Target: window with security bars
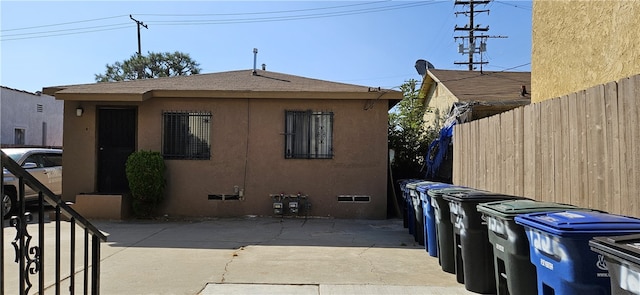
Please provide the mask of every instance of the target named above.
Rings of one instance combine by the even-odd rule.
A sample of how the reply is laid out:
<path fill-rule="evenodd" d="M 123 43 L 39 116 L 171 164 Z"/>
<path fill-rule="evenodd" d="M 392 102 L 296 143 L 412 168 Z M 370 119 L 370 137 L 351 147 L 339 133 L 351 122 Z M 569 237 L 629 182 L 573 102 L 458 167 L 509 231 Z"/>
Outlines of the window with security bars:
<path fill-rule="evenodd" d="M 308 110 L 306 111 L 285 111 L 285 158 L 290 159 L 329 159 L 333 158 L 333 146 L 332 142 L 333 136 L 333 112 L 315 112 Z"/>
<path fill-rule="evenodd" d="M 162 152 L 165 159 L 205 160 L 210 159 L 210 146 L 211 148 L 210 138 L 211 120 L 212 116 L 210 112 L 194 111 L 165 111 L 163 114 L 163 135 Z"/>

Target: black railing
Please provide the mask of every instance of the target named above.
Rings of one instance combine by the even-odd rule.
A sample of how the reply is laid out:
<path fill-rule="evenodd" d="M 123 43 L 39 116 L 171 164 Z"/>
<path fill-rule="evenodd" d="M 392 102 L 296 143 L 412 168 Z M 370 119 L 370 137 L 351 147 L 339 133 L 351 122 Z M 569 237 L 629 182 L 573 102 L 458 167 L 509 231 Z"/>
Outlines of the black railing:
<path fill-rule="evenodd" d="M 0 227 L 0 294 L 7 294 L 17 288 L 19 294 L 28 294 L 36 289 L 39 294 L 49 293 L 51 289 L 56 295 L 61 293 L 63 278 L 61 262 L 63 255 L 69 258 L 69 263 L 63 268 L 68 269 L 68 276 L 63 277 L 69 282 L 68 290 L 70 295 L 76 293 L 76 276 L 82 276 L 82 294 L 100 294 L 100 243 L 106 241 L 106 236 L 87 220 L 70 207 L 48 188 L 42 184 L 12 159 L 0 151 L 0 160 L 1 166 L 9 171 L 18 179 L 17 198 L 18 210 L 11 215 L 7 223 L 4 219 L 5 213 L 5 206 L 0 206 L 0 211 L 2 219 L 2 227 Z M 45 272 L 48 268 L 45 262 L 51 262 L 51 258 L 45 255 L 45 249 L 51 249 L 46 245 L 45 220 L 45 206 L 53 207 L 55 218 L 54 239 L 53 282 L 45 282 Z M 27 230 L 33 228 L 33 215 L 26 211 L 27 205 L 25 199 L 25 185 L 38 192 L 37 215 L 37 245 L 32 246 L 33 237 Z M 84 251 L 83 255 L 84 263 L 81 269 L 76 270 L 76 255 L 81 254 L 76 249 L 76 225 L 84 230 Z M 18 265 L 18 276 L 12 276 L 6 272 L 5 263 L 9 261 L 5 254 L 5 248 L 14 248 L 15 256 L 14 262 Z M 62 221 L 64 215 L 69 224 L 69 247 L 66 251 L 62 249 Z M 15 238 L 10 241 L 5 241 L 4 234 L 10 228 L 15 228 Z M 1 196 L 5 197 L 4 184 L 0 179 Z M 37 276 L 37 283 L 31 280 Z"/>

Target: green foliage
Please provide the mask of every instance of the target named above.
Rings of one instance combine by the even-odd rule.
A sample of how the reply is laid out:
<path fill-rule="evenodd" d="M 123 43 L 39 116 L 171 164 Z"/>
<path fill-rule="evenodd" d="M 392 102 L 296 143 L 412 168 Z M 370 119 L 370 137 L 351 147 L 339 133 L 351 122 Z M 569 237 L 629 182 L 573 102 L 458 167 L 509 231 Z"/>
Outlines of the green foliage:
<path fill-rule="evenodd" d="M 419 177 L 423 176 L 422 169 L 423 168 L 428 147 L 432 140 L 436 138 L 438 134 L 438 128 L 434 126 L 426 129 L 424 121 L 425 106 L 423 100 L 418 97 L 419 89 L 416 89 L 416 80 L 411 79 L 403 84 L 400 88 L 405 97 L 394 108 L 389 114 L 388 136 L 389 144 L 389 148 L 394 150 L 395 156 L 392 168 L 397 171 L 397 177 Z"/>
<path fill-rule="evenodd" d="M 132 201 L 134 214 L 139 217 L 147 218 L 152 217 L 155 209 L 162 200 L 164 195 L 165 181 L 164 177 L 165 167 L 164 160 L 161 154 L 157 152 L 140 150 L 133 153 L 128 157 L 126 164 L 126 175 L 132 195 Z"/>
<path fill-rule="evenodd" d="M 199 74 L 201 70 L 198 63 L 191 59 L 188 54 L 177 51 L 173 53 L 168 52 L 162 53 L 158 53 L 148 52 L 147 56 L 135 54 L 128 59 L 122 62 L 116 62 L 111 65 L 107 64 L 105 74 L 95 74 L 95 82 L 101 82 L 122 81 L 131 80 L 152 78 L 178 76 L 182 76 L 195 74 Z"/>

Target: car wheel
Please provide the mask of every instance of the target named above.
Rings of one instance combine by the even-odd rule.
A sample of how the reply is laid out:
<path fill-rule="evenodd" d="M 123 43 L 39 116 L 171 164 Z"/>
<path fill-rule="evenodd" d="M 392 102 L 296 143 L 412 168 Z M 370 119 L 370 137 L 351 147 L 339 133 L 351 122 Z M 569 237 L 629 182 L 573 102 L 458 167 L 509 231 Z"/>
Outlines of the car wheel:
<path fill-rule="evenodd" d="M 4 213 L 4 217 L 8 217 L 11 213 L 15 211 L 17 205 L 15 192 L 14 192 L 10 190 L 5 190 L 5 194 L 3 196 L 2 204 L 2 208 Z"/>

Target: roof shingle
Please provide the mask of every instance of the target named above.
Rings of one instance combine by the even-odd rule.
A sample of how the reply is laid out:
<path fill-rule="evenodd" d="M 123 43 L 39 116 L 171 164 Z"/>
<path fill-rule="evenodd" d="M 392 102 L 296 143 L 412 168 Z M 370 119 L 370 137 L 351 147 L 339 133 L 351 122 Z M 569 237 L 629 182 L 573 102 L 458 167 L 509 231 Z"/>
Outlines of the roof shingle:
<path fill-rule="evenodd" d="M 148 97 L 164 92 L 175 94 L 180 93 L 244 93 L 257 92 L 266 93 L 270 92 L 285 93 L 345 93 L 360 94 L 369 93 L 368 96 L 372 95 L 374 91 L 369 87 L 321 80 L 286 74 L 258 70 L 256 75 L 252 75 L 252 70 L 240 70 L 206 74 L 125 81 L 48 87 L 43 91 L 63 99 L 78 95 L 111 95 L 115 96 L 122 95 L 133 97 Z M 381 89 L 385 94 L 385 99 L 402 99 L 402 93 L 398 91 Z"/>
<path fill-rule="evenodd" d="M 489 102 L 508 101 L 529 100 L 531 91 L 531 76 L 530 72 L 499 72 L 485 71 L 481 72 L 475 71 L 467 71 L 445 70 L 429 69 L 433 76 L 436 77 L 436 82 L 443 84 L 450 91 L 461 101 L 472 101 Z M 521 89 L 524 84 L 529 95 L 521 96 Z"/>

